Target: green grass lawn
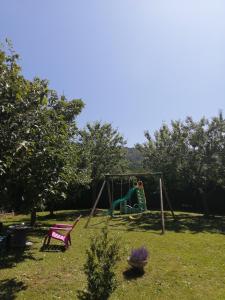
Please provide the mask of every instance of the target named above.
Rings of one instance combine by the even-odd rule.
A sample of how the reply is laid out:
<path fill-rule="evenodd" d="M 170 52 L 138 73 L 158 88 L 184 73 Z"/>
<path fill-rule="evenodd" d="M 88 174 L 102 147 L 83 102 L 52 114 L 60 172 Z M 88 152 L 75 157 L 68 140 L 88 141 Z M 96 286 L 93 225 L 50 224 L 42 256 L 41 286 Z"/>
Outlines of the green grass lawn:
<path fill-rule="evenodd" d="M 116 269 L 118 287 L 109 299 L 225 299 L 225 240 L 224 236 L 225 228 L 225 217 L 219 216 L 207 219 L 198 214 L 178 213 L 178 221 L 174 222 L 168 212 L 166 220 L 167 231 L 165 235 L 161 235 L 160 222 L 160 216 L 158 212 L 147 213 L 140 219 L 131 220 L 126 216 L 120 216 L 111 220 L 109 224 L 110 233 L 121 238 L 122 253 Z M 86 258 L 86 250 L 89 245 L 90 237 L 96 235 L 105 224 L 106 217 L 102 216 L 94 217 L 91 221 L 89 227 L 85 230 L 84 225 L 87 219 L 84 212 L 80 212 L 84 215 L 72 233 L 72 246 L 64 253 L 57 248 L 50 252 L 40 251 L 44 235 L 48 226 L 57 222 L 72 222 L 79 212 L 66 211 L 68 212 L 57 212 L 55 218 L 49 219 L 46 213 L 39 213 L 38 218 L 39 227 L 29 232 L 28 240 L 34 242 L 31 248 L 24 251 L 9 252 L 5 257 L 1 257 L 0 266 L 0 299 L 77 299 L 77 291 L 85 288 L 86 280 L 83 270 L 83 265 Z M 131 249 L 145 245 L 150 252 L 150 259 L 143 275 L 139 277 L 130 272 L 127 262 L 127 258 Z M 9 217 L 2 220 L 6 226 L 19 222 L 27 222 L 30 217 L 23 215 Z M 59 245 L 56 240 L 52 242 Z"/>

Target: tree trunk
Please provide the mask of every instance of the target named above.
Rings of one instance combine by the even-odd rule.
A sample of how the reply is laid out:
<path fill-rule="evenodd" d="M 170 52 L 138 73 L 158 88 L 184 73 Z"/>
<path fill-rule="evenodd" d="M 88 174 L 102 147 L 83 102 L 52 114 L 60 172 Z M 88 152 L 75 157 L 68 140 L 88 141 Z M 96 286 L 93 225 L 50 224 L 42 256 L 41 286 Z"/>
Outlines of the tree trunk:
<path fill-rule="evenodd" d="M 36 222 L 36 207 L 34 207 L 31 212 L 31 216 L 30 223 L 31 226 L 34 226 Z"/>
<path fill-rule="evenodd" d="M 49 210 L 49 216 L 52 217 L 54 216 L 54 210 L 55 209 L 51 208 Z"/>
<path fill-rule="evenodd" d="M 52 217 L 54 216 L 54 212 L 55 204 L 54 206 L 55 202 L 52 200 L 50 204 L 49 211 L 49 216 Z"/>
<path fill-rule="evenodd" d="M 206 194 L 203 194 L 202 196 L 202 200 L 204 212 L 204 216 L 207 217 L 209 216 L 209 210 L 207 198 Z"/>
<path fill-rule="evenodd" d="M 202 189 L 200 189 L 200 196 L 202 201 L 204 216 L 207 217 L 209 216 L 209 209 L 208 204 L 206 191 L 205 191 Z"/>

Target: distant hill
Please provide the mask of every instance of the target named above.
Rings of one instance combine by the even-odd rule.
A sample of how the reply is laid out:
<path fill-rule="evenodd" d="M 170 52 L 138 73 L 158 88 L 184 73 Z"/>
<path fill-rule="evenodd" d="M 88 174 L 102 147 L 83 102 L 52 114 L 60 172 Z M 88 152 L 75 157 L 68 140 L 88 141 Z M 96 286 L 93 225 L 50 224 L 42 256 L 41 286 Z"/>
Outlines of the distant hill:
<path fill-rule="evenodd" d="M 143 160 L 143 157 L 141 153 L 135 148 L 124 147 L 127 153 L 127 159 L 129 162 L 129 169 L 132 171 L 139 171 L 143 170 L 142 164 Z"/>

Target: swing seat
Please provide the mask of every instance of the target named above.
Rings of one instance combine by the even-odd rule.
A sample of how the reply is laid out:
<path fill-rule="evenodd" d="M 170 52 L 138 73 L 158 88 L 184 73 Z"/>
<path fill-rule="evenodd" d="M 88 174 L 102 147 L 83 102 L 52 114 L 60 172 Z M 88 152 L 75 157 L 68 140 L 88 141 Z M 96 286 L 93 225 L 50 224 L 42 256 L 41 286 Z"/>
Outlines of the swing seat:
<path fill-rule="evenodd" d="M 143 214 L 141 214 L 135 217 L 133 216 L 129 216 L 129 219 L 132 220 L 137 220 L 141 218 L 142 218 Z"/>
<path fill-rule="evenodd" d="M 145 210 L 140 207 L 140 205 L 136 203 L 137 204 L 132 205 L 134 206 L 127 205 L 125 206 L 126 208 L 126 213 L 128 214 L 132 214 L 143 213 Z"/>

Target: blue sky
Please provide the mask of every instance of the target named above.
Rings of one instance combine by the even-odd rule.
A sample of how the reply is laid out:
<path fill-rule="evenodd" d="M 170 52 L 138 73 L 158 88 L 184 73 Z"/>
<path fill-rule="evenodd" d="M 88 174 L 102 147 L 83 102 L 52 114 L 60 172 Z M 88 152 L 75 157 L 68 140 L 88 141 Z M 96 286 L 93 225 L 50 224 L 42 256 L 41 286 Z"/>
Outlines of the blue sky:
<path fill-rule="evenodd" d="M 87 106 L 77 120 L 80 128 L 88 122 L 99 120 L 112 123 L 126 138 L 129 146 L 144 141 L 144 130 L 148 130 L 152 133 L 161 126 L 162 122 L 169 123 L 171 119 L 183 119 L 188 115 L 197 120 L 202 116 L 211 117 L 216 115 L 221 108 L 224 112 L 225 100 L 225 1 L 213 0 L 153 0 L 37 0 L 2 0 L 0 15 L 0 40 L 2 41 L 7 37 L 11 39 L 16 50 L 20 55 L 24 75 L 29 78 L 36 76 L 49 79 L 51 87 L 70 98 L 82 98 Z"/>

